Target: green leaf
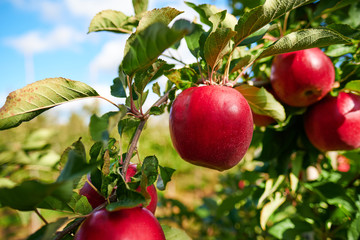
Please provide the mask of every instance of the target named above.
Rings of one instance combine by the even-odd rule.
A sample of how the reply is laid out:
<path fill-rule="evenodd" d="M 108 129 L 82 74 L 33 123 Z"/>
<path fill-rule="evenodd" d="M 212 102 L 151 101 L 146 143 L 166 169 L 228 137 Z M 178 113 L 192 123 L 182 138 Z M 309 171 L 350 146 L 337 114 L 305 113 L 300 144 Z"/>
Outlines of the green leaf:
<path fill-rule="evenodd" d="M 360 236 L 360 214 L 357 214 L 356 218 L 353 220 L 347 233 L 347 239 L 350 240 L 358 240 Z"/>
<path fill-rule="evenodd" d="M 286 201 L 286 197 L 281 193 L 280 192 L 276 192 L 275 194 L 275 198 L 273 199 L 271 199 L 271 201 L 264 205 L 261 211 L 260 216 L 260 224 L 262 229 L 265 230 L 266 228 L 266 224 L 272 214 Z"/>
<path fill-rule="evenodd" d="M 138 24 L 138 20 L 134 17 L 129 17 L 120 11 L 110 10 L 106 10 L 99 12 L 92 20 L 89 27 L 88 33 L 100 31 L 108 31 L 118 33 L 124 33 L 131 34 L 133 30 L 137 25 Z"/>
<path fill-rule="evenodd" d="M 223 10 L 218 9 L 216 6 L 208 4 L 195 5 L 194 3 L 189 2 L 185 2 L 188 6 L 194 9 L 200 16 L 200 21 L 207 25 L 211 27 L 213 27 L 212 16 L 215 15 L 220 12 L 223 12 Z M 236 25 L 237 21 L 236 17 L 231 14 L 227 13 L 226 14 L 224 19 L 221 23 L 221 27 L 234 29 L 235 25 Z"/>
<path fill-rule="evenodd" d="M 132 2 L 134 9 L 136 15 L 138 15 L 146 11 L 148 7 L 148 0 L 132 0 Z"/>
<path fill-rule="evenodd" d="M 285 180 L 285 176 L 284 175 L 280 175 L 276 180 L 275 184 L 274 181 L 275 180 L 271 178 L 271 179 L 266 180 L 265 189 L 263 193 L 259 199 L 257 207 L 260 208 L 265 200 L 277 190 L 282 182 Z"/>
<path fill-rule="evenodd" d="M 127 117 L 119 121 L 118 128 L 119 135 L 122 137 L 123 135 L 124 134 L 131 137 L 133 136 L 140 122 L 138 119 L 131 118 L 127 118 Z"/>
<path fill-rule="evenodd" d="M 72 208 L 73 212 L 79 214 L 84 215 L 88 214 L 93 210 L 92 207 L 88 201 L 87 197 L 84 196 L 74 192 L 72 196 L 70 203 L 69 201 L 69 206 Z"/>
<path fill-rule="evenodd" d="M 158 82 L 155 82 L 152 87 L 153 92 L 160 97 L 161 97 L 160 86 Z"/>
<path fill-rule="evenodd" d="M 117 201 L 109 204 L 106 206 L 106 210 L 113 211 L 124 208 L 130 208 L 138 206 L 140 204 L 145 204 L 146 200 L 144 196 L 140 193 L 134 190 L 131 190 L 127 185 L 121 175 L 118 177 L 117 190 L 116 188 Z"/>
<path fill-rule="evenodd" d="M 343 211 L 348 215 L 349 213 L 354 212 L 356 208 L 355 204 L 351 198 L 347 195 L 345 189 L 340 185 L 336 183 L 330 182 L 321 183 L 320 184 L 316 183 L 312 185 L 310 184 L 306 184 L 305 186 L 309 189 L 315 192 L 326 202 L 331 205 L 333 205 L 339 208 Z"/>
<path fill-rule="evenodd" d="M 165 7 L 158 9 L 154 9 L 145 13 L 142 17 L 140 21 L 136 31 L 138 33 L 144 30 L 154 23 L 163 23 L 164 25 L 168 25 L 174 18 L 183 12 L 171 7 Z"/>
<path fill-rule="evenodd" d="M 84 83 L 63 78 L 48 78 L 28 85 L 9 94 L 4 105 L 0 110 L 0 130 L 12 128 L 18 126 L 24 121 L 28 121 L 45 111 L 60 104 L 73 100 L 82 98 L 99 96 L 96 91 Z"/>
<path fill-rule="evenodd" d="M 209 20 L 212 24 L 211 32 L 217 31 L 215 30 L 218 29 L 221 25 L 221 24 L 225 18 L 226 16 L 227 11 L 226 10 L 222 10 L 224 11 L 221 11 L 215 14 L 210 16 L 209 19 Z"/>
<path fill-rule="evenodd" d="M 62 202 L 66 202 L 70 200 L 72 193 L 72 182 L 43 183 L 35 180 L 28 180 L 30 181 L 25 181 L 11 188 L 5 187 L 0 187 L 0 203 L 2 207 L 6 206 L 22 211 L 29 211 L 33 210 L 39 206 L 47 197 L 52 197 Z"/>
<path fill-rule="evenodd" d="M 331 24 L 326 27 L 330 29 L 331 29 L 341 34 L 346 37 L 358 40 L 360 40 L 360 31 L 357 29 L 352 28 L 350 25 L 346 24 Z"/>
<path fill-rule="evenodd" d="M 235 28 L 235 30 L 237 33 L 235 37 L 235 44 L 237 45 L 253 33 L 257 31 L 277 18 L 294 9 L 309 3 L 313 2 L 315 0 L 286 0 L 288 1 L 280 0 L 268 0 L 262 5 L 252 9 L 244 14 L 239 20 Z"/>
<path fill-rule="evenodd" d="M 113 80 L 113 84 L 111 87 L 111 95 L 117 97 L 121 98 L 125 98 L 127 97 L 126 92 L 127 83 L 126 82 L 126 78 L 125 74 L 121 74 L 121 76 L 116 78 Z"/>
<path fill-rule="evenodd" d="M 116 112 L 109 112 L 105 114 L 98 118 L 95 114 L 91 116 L 89 127 L 90 132 L 91 136 L 94 141 L 108 140 L 110 136 L 111 131 L 116 127 L 119 121 L 126 115 L 127 111 L 126 107 L 122 105 L 122 107 L 121 105 L 122 111 Z"/>
<path fill-rule="evenodd" d="M 171 29 L 162 23 L 157 22 L 151 25 L 144 30 L 134 35 L 132 41 L 129 45 L 129 49 L 124 58 L 122 62 L 122 66 L 125 72 L 130 76 L 134 74 L 135 72 L 146 68 L 154 62 L 161 54 L 165 50 L 184 37 L 188 33 L 190 32 L 190 29 L 185 28 L 180 30 Z"/>
<path fill-rule="evenodd" d="M 199 58 L 200 54 L 200 43 L 199 43 L 201 35 L 205 32 L 204 31 L 201 24 L 195 24 L 194 26 L 194 30 L 189 34 L 185 36 L 185 40 L 187 44 L 187 46 L 190 51 L 195 58 Z"/>
<path fill-rule="evenodd" d="M 360 94 L 360 80 L 354 80 L 349 82 L 345 85 L 345 87 L 344 88 L 350 91 L 352 91 L 359 92 Z"/>
<path fill-rule="evenodd" d="M 156 75 L 158 71 L 164 67 L 166 63 L 164 60 L 159 59 L 155 61 L 149 68 L 142 71 L 137 72 L 135 76 L 135 82 L 136 92 L 140 94 L 143 92 L 148 83 L 152 81 L 154 76 Z"/>
<path fill-rule="evenodd" d="M 89 172 L 94 168 L 95 168 L 98 163 L 88 164 L 86 160 L 86 155 L 85 148 L 83 144 L 80 139 L 78 141 L 72 144 L 72 146 L 65 151 L 62 158 L 67 158 L 67 161 L 65 166 L 62 170 L 59 177 L 58 176 L 57 182 L 65 181 L 68 180 L 72 180 L 81 176 Z"/>
<path fill-rule="evenodd" d="M 240 43 L 238 46 L 243 46 L 254 43 L 255 42 L 261 39 L 266 33 L 269 29 L 270 28 L 270 24 L 268 24 L 261 28 L 257 31 L 253 33 L 241 42 Z"/>
<path fill-rule="evenodd" d="M 30 235 L 27 239 L 28 240 L 45 240 L 54 239 L 56 236 L 57 230 L 62 226 L 68 221 L 68 218 L 61 218 L 54 222 L 50 223 L 45 225 L 38 230 L 34 233 Z"/>
<path fill-rule="evenodd" d="M 153 184 L 156 180 L 158 176 L 158 158 L 157 160 L 156 156 L 147 156 L 144 160 L 142 166 L 142 175 L 145 175 L 146 179 L 146 185 L 149 186 Z M 143 179 L 142 180 L 143 182 Z"/>
<path fill-rule="evenodd" d="M 157 182 L 157 188 L 162 191 L 165 190 L 167 183 L 171 181 L 171 178 L 173 174 L 176 170 L 168 167 L 163 167 L 160 165 L 159 164 L 160 170 L 160 175 Z"/>
<path fill-rule="evenodd" d="M 328 48 L 325 52 L 325 54 L 331 57 L 338 57 L 351 53 L 355 53 L 357 50 L 357 46 L 355 45 L 336 44 L 335 44 L 328 47 Z"/>
<path fill-rule="evenodd" d="M 198 80 L 198 76 L 195 70 L 191 68 L 183 67 L 185 68 L 178 69 L 174 69 L 169 71 L 165 73 L 165 76 L 172 82 L 180 89 L 185 89 L 190 87 L 195 86 Z"/>
<path fill-rule="evenodd" d="M 312 29 L 306 29 L 291 33 L 281 38 L 273 44 L 264 50 L 257 59 L 263 58 L 279 54 L 301 50 L 306 49 L 318 47 L 318 48 L 328 46 L 334 44 L 340 44 L 349 43 L 349 39 L 337 32 L 331 29 L 325 28 L 314 28 Z"/>
<path fill-rule="evenodd" d="M 278 239 L 296 239 L 296 236 L 300 236 L 304 233 L 306 232 L 310 232 L 313 230 L 313 226 L 309 223 L 303 220 L 286 218 L 284 220 L 276 224 L 269 228 L 269 233 Z"/>
<path fill-rule="evenodd" d="M 26 138 L 22 145 L 22 149 L 25 150 L 40 150 L 49 145 L 50 143 L 51 138 L 53 138 L 54 137 L 56 133 L 54 130 L 55 129 L 42 128 L 30 133 Z"/>
<path fill-rule="evenodd" d="M 191 240 L 191 239 L 186 233 L 186 232 L 180 229 L 175 228 L 170 226 L 165 225 L 161 225 L 161 226 L 163 230 L 165 235 L 165 239 L 168 240 Z"/>
<path fill-rule="evenodd" d="M 276 120 L 281 122 L 286 119 L 285 110 L 283 106 L 274 98 L 272 94 L 268 92 L 265 88 L 259 88 L 252 86 L 243 84 L 235 88 L 245 97 L 245 98 L 249 104 L 253 112 L 263 115 L 271 116 Z"/>
<path fill-rule="evenodd" d="M 320 1 L 317 6 L 315 13 L 314 11 L 314 16 L 317 16 L 323 14 L 328 14 L 335 11 L 339 9 L 347 6 L 351 4 L 356 3 L 359 1 L 357 0 L 329 0 L 325 1 Z"/>
<path fill-rule="evenodd" d="M 164 104 L 159 107 L 157 106 L 152 106 L 150 109 L 150 110 L 149 114 L 152 115 L 160 115 L 164 113 L 165 111 L 165 106 Z"/>
<path fill-rule="evenodd" d="M 216 67 L 225 55 L 229 52 L 230 48 L 230 44 L 229 43 L 231 39 L 236 33 L 229 28 L 219 28 L 214 32 L 210 33 L 208 37 L 205 42 L 204 49 L 204 56 L 207 63 L 212 69 L 215 69 Z"/>
<path fill-rule="evenodd" d="M 246 188 L 240 193 L 235 193 L 228 196 L 224 199 L 216 210 L 216 215 L 217 217 L 221 217 L 227 214 L 231 209 L 235 208 L 235 205 L 239 203 L 241 201 L 247 198 L 251 194 L 252 194 L 254 189 L 252 188 Z"/>

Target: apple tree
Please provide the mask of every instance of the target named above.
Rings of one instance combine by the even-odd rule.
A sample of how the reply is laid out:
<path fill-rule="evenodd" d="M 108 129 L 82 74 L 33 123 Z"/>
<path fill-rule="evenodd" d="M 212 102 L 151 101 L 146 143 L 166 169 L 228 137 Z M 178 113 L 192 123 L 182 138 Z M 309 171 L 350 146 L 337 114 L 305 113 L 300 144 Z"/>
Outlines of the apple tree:
<path fill-rule="evenodd" d="M 357 0 L 326 1 L 302 0 L 229 0 L 233 9 L 231 13 L 208 4 L 185 3 L 198 13 L 200 22 L 181 19 L 182 12 L 171 7 L 148 10 L 148 0 L 133 1 L 135 16 L 128 16 L 119 11 L 107 10 L 98 13 L 90 23 L 89 32 L 107 31 L 128 35 L 123 58 L 111 87 L 111 94 L 125 104 L 113 102 L 101 96 L 91 87 L 81 82 L 63 78 L 50 78 L 37 81 L 9 94 L 5 104 L 0 110 L 0 130 L 14 128 L 61 104 L 83 98 L 99 98 L 112 104 L 115 110 L 90 119 L 89 132 L 93 141 L 92 147 L 87 152 L 80 136 L 57 158 L 53 176 L 45 180 L 31 175 L 21 178 L 12 178 L 13 171 L 0 171 L 0 206 L 22 211 L 35 211 L 44 222 L 44 226 L 27 239 L 97 239 L 101 236 L 107 238 L 162 239 L 207 239 L 359 239 L 360 235 L 360 94 L 360 22 L 358 17 L 360 6 Z M 144 156 L 136 148 L 147 120 L 154 115 L 160 115 L 169 112 L 170 135 L 175 149 L 184 160 L 199 167 L 222 171 L 219 182 L 222 186 L 212 195 L 202 199 L 203 204 L 192 210 L 174 199 L 158 199 L 161 203 L 169 207 L 170 215 L 159 218 L 161 226 L 153 214 L 156 209 L 157 191 L 164 191 L 176 169 L 162 165 L 156 155 Z M 197 61 L 187 64 L 172 56 L 181 66 L 168 63 L 169 56 L 162 55 L 166 49 L 177 49 L 184 43 Z M 38 209 L 47 209 L 70 213 L 72 217 L 64 217 L 49 223 Z M 150 90 L 159 97 L 148 110 L 144 108 Z M 182 221 L 192 221 L 197 230 L 180 229 Z M 159 77 L 168 79 L 165 87 L 159 84 Z M 114 128 L 118 134 L 112 136 Z M 176 207 L 181 211 L 172 211 Z"/>

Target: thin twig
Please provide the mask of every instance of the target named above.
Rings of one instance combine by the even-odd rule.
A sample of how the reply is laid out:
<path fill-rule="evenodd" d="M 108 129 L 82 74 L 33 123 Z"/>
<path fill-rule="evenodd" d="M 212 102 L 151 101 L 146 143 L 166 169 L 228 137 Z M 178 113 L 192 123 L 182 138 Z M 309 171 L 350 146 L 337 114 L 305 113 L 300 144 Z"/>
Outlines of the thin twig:
<path fill-rule="evenodd" d="M 35 211 L 35 212 L 39 217 L 45 224 L 48 224 L 47 220 L 44 218 L 38 210 L 36 207 L 34 211 Z"/>
<path fill-rule="evenodd" d="M 121 110 L 119 106 L 110 100 L 102 96 L 98 96 L 98 98 L 105 100 L 110 103 L 116 107 L 120 110 Z"/>
<path fill-rule="evenodd" d="M 287 24 L 290 12 L 286 12 L 284 19 L 284 23 L 282 32 L 284 33 L 282 34 L 285 34 L 287 29 Z"/>
<path fill-rule="evenodd" d="M 178 62 L 184 65 L 188 65 L 186 63 L 181 60 L 178 59 L 172 56 L 166 55 L 167 54 L 162 54 L 162 56 L 169 58 Z"/>
<path fill-rule="evenodd" d="M 128 167 L 133 153 L 135 149 L 142 131 L 145 125 L 147 119 L 141 119 L 141 120 L 137 128 L 132 141 L 129 147 L 129 149 L 126 155 L 126 157 L 123 163 L 122 174 L 124 177 L 125 178 Z"/>

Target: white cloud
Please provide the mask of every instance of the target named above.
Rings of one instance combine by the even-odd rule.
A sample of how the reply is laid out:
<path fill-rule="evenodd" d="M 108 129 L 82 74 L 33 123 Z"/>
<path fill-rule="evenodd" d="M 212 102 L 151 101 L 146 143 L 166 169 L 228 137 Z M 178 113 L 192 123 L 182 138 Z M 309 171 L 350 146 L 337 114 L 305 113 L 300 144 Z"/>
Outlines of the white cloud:
<path fill-rule="evenodd" d="M 131 0 L 100 0 L 102 1 L 96 0 L 65 0 L 65 3 L 67 8 L 74 16 L 78 16 L 82 17 L 91 18 L 100 11 L 110 9 L 117 10 L 121 11 L 127 15 L 133 15 L 134 13 Z"/>
<path fill-rule="evenodd" d="M 17 37 L 11 37 L 6 39 L 5 42 L 9 45 L 13 47 L 20 52 L 26 54 L 24 55 L 38 53 L 54 50 L 66 48 L 73 48 L 75 44 L 83 41 L 86 35 L 68 26 L 58 26 L 48 33 L 44 33 L 39 31 L 34 30 Z"/>
<path fill-rule="evenodd" d="M 89 66 L 91 82 L 97 82 L 100 73 L 110 73 L 116 75 L 118 67 L 123 57 L 126 40 L 125 38 L 118 38 L 117 40 L 113 40 L 105 43 L 98 55 L 92 60 Z"/>

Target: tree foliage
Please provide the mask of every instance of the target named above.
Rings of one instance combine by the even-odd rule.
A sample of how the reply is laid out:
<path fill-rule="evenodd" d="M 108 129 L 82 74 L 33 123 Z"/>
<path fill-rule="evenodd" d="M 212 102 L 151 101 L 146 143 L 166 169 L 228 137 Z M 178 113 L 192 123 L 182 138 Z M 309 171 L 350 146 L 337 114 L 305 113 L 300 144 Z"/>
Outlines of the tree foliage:
<path fill-rule="evenodd" d="M 330 94 L 335 96 L 341 91 L 351 92 L 360 96 L 360 23 L 359 19 L 360 5 L 357 0 L 326 1 L 302 0 L 228 0 L 233 9 L 231 13 L 208 4 L 185 3 L 199 14 L 201 24 L 175 18 L 183 13 L 171 7 L 147 11 L 148 1 L 133 0 L 136 16 L 128 16 L 119 11 L 108 10 L 98 13 L 90 23 L 89 32 L 108 31 L 128 35 L 123 58 L 111 89 L 112 96 L 125 99 L 125 104 L 112 103 L 117 109 L 101 116 L 93 115 L 90 120 L 89 129 L 93 144 L 87 153 L 81 139 L 74 139 L 74 143 L 50 161 L 57 177 L 53 179 L 30 176 L 26 178 L 13 178 L 17 170 L 8 171 L 10 165 L 26 166 L 32 161 L 26 154 L 13 159 L 0 154 L 0 206 L 22 211 L 36 211 L 40 209 L 52 209 L 73 214 L 76 220 L 61 218 L 54 222 L 46 224 L 27 239 L 72 239 L 74 233 L 87 214 L 93 211 L 87 199 L 77 194 L 88 174 L 97 191 L 105 197 L 106 202 L 99 207 L 110 211 L 148 204 L 149 200 L 144 191 L 136 192 L 138 186 L 143 189 L 156 182 L 159 190 L 164 190 L 175 172 L 174 168 L 164 166 L 154 155 L 144 157 L 137 149 L 137 144 L 146 122 L 151 115 L 160 115 L 170 108 L 177 94 L 187 88 L 204 84 L 218 84 L 236 88 L 247 100 L 253 112 L 271 117 L 277 121 L 266 127 L 255 127 L 251 145 L 245 158 L 235 170 L 223 173 L 219 180 L 220 187 L 214 193 L 202 199 L 202 205 L 192 210 L 177 200 L 162 198 L 160 203 L 169 209 L 168 213 L 158 217 L 164 222 L 179 224 L 178 228 L 163 225 L 167 239 L 190 239 L 183 229 L 183 222 L 192 221 L 199 231 L 192 234 L 195 239 L 296 239 L 360 239 L 360 162 L 360 151 L 320 152 L 308 141 L 303 128 L 303 116 L 307 109 L 287 106 L 276 99 L 272 93 L 266 90 L 271 73 L 272 58 L 276 55 L 315 47 L 320 48 L 330 57 L 335 67 L 336 82 Z M 5 104 L 0 110 L 0 130 L 12 128 L 32 119 L 52 107 L 85 97 L 101 98 L 95 90 L 83 83 L 62 78 L 41 80 L 10 93 Z M 177 49 L 182 38 L 197 62 L 183 63 L 181 67 L 166 62 L 168 56 L 163 53 L 170 48 Z M 31 141 L 32 145 L 23 145 L 25 153 L 29 149 L 41 152 L 35 159 L 39 162 L 49 152 L 45 150 L 46 141 Z M 137 174 L 129 182 L 124 181 L 130 161 L 140 162 Z M 159 98 L 147 111 L 143 107 L 151 88 Z M 349 171 L 341 172 L 337 162 L 339 158 L 345 158 L 350 167 Z M 166 86 L 160 86 L 157 80 L 162 76 L 168 79 Z M 63 230 L 59 231 L 64 222 L 68 224 Z M 115 128 L 116 136 L 111 135 Z"/>

